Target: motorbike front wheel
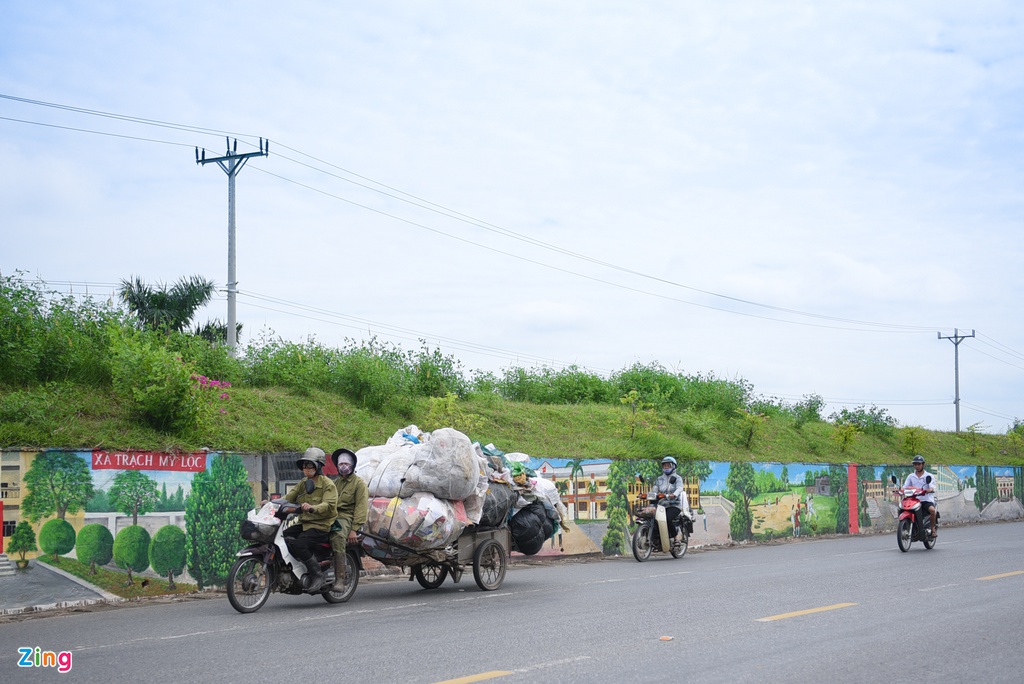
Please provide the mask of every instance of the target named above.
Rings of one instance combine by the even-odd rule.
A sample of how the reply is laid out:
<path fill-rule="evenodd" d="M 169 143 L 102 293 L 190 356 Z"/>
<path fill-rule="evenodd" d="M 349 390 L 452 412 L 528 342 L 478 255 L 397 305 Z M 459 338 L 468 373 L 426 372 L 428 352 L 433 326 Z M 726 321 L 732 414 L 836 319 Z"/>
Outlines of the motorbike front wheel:
<path fill-rule="evenodd" d="M 674 541 L 671 545 L 671 555 L 675 558 L 680 558 L 685 555 L 688 548 L 688 535 L 684 528 L 681 532 L 681 541 Z"/>
<path fill-rule="evenodd" d="M 632 538 L 632 552 L 635 558 L 639 562 L 643 562 L 650 558 L 652 551 L 651 531 L 653 526 L 648 524 L 641 524 L 635 531 Z"/>
<path fill-rule="evenodd" d="M 913 532 L 913 521 L 908 518 L 900 519 L 897 529 L 897 539 L 899 548 L 901 552 L 905 552 L 909 551 L 911 545 Z"/>
<path fill-rule="evenodd" d="M 342 591 L 326 590 L 322 595 L 327 602 L 334 604 L 346 602 L 354 595 L 359 581 L 359 571 L 357 562 L 352 552 L 345 553 L 345 569 L 346 577 Z"/>
<path fill-rule="evenodd" d="M 260 559 L 252 556 L 248 556 L 237 559 L 229 572 L 227 583 L 227 594 L 231 606 L 240 613 L 251 613 L 257 611 L 265 604 L 270 594 L 273 582 L 272 573 L 267 564 Z"/>

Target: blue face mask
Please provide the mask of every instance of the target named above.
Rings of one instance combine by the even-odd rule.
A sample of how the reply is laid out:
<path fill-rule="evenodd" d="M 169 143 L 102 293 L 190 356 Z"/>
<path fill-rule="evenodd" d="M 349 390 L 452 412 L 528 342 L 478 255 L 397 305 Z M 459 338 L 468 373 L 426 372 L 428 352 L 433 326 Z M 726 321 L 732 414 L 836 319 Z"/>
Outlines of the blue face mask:
<path fill-rule="evenodd" d="M 664 474 L 668 475 L 672 473 L 674 469 L 670 467 L 667 467 L 662 469 Z"/>

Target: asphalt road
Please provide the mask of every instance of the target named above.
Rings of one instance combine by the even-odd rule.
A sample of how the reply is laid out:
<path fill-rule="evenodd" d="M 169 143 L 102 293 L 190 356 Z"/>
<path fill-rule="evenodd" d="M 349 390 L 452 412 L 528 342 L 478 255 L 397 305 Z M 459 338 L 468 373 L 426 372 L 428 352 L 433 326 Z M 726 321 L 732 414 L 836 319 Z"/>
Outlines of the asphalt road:
<path fill-rule="evenodd" d="M 680 560 L 657 556 L 640 565 L 630 558 L 511 567 L 500 590 L 481 593 L 469 575 L 429 592 L 405 580 L 363 582 L 351 602 L 334 607 L 318 598 L 274 595 L 259 613 L 235 614 L 225 598 L 102 610 L 0 624 L 0 680 L 11 682 L 63 677 L 54 670 L 17 668 L 19 646 L 73 652 L 73 681 L 211 682 L 215 681 L 390 682 L 494 681 L 499 682 L 846 682 L 959 681 L 1020 682 L 1024 667 L 1024 522 L 941 529 L 939 544 L 930 552 L 917 543 L 906 555 L 897 550 L 894 535 L 798 541 L 775 545 L 692 552 Z"/>

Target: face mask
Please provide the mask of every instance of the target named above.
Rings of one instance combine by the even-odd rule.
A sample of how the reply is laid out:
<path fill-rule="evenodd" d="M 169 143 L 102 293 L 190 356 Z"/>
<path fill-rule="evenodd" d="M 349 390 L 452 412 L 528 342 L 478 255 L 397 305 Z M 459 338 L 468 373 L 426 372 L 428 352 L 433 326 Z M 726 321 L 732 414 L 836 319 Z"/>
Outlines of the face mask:
<path fill-rule="evenodd" d="M 346 477 L 352 474 L 353 470 L 353 466 L 348 463 L 340 463 L 338 466 L 338 471 L 341 476 Z"/>
<path fill-rule="evenodd" d="M 667 468 L 663 468 L 663 473 L 667 475 L 672 473 L 673 472 L 673 468 L 669 467 L 665 467 Z"/>

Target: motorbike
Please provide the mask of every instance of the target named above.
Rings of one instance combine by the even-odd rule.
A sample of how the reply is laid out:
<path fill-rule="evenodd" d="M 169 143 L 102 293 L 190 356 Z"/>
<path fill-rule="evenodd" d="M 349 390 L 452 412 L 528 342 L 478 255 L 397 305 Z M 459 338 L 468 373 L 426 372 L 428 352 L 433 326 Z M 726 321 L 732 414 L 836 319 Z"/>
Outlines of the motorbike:
<path fill-rule="evenodd" d="M 931 523 L 931 515 L 926 513 L 919 497 L 925 493 L 922 489 L 912 487 L 900 488 L 896 476 L 892 475 L 890 479 L 901 499 L 899 517 L 897 525 L 897 540 L 899 549 L 903 552 L 909 551 L 912 542 L 921 541 L 927 549 L 932 549 L 935 543 L 935 538 L 930 535 Z M 931 475 L 925 477 L 927 483 L 931 484 Z M 938 512 L 936 508 L 936 517 Z"/>
<path fill-rule="evenodd" d="M 305 565 L 292 555 L 283 532 L 297 521 L 300 506 L 280 499 L 266 503 L 266 511 L 273 511 L 273 517 L 261 516 L 262 522 L 246 520 L 241 523 L 240 535 L 251 544 L 237 553 L 238 557 L 228 573 L 227 592 L 230 605 L 240 613 L 251 613 L 260 609 L 273 591 L 291 595 L 318 594 L 331 604 L 347 602 L 355 592 L 362 568 L 359 544 L 348 543 L 346 553 L 345 583 L 341 591 L 332 590 L 335 578 L 330 542 L 320 544 L 314 550 L 314 560 L 319 563 L 324 576 L 323 587 L 315 592 L 310 592 L 311 578 Z"/>
<path fill-rule="evenodd" d="M 649 492 L 645 500 L 637 500 L 634 510 L 634 517 L 638 525 L 632 536 L 632 552 L 637 562 L 643 562 L 650 558 L 653 552 L 669 552 L 673 558 L 680 558 L 687 552 L 689 536 L 693 533 L 693 520 L 681 511 L 675 521 L 678 532 L 674 539 L 669 536 L 667 505 L 669 501 L 662 493 Z"/>

